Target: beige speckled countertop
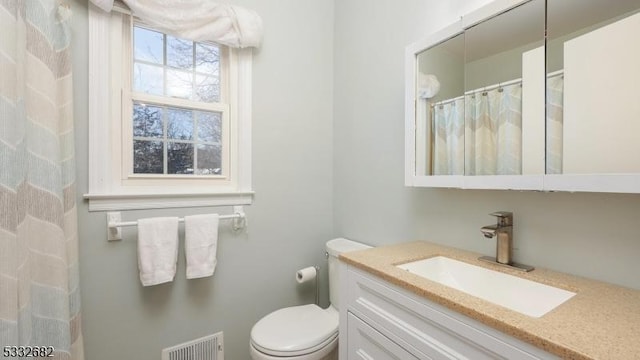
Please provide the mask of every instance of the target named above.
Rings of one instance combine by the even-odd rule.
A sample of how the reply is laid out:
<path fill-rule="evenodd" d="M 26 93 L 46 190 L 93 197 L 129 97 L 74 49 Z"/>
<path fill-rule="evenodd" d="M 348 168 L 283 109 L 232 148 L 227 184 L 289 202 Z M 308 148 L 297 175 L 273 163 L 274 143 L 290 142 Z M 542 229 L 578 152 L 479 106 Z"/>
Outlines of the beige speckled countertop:
<path fill-rule="evenodd" d="M 539 268 L 527 273 L 509 269 L 477 260 L 480 254 L 424 242 L 412 242 L 341 254 L 340 260 L 378 276 L 392 283 L 526 342 L 566 359 L 618 359 L 625 360 L 640 359 L 640 291 L 602 282 Z M 530 317 L 437 283 L 400 269 L 396 265 L 440 255 L 575 292 L 575 296 L 540 318 Z"/>

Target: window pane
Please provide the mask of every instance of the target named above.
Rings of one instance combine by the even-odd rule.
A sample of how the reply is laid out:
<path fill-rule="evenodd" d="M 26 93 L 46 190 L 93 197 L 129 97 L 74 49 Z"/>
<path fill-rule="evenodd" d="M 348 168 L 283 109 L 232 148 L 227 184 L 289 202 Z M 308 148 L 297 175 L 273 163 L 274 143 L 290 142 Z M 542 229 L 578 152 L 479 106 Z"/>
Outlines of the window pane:
<path fill-rule="evenodd" d="M 211 76 L 196 75 L 196 90 L 195 88 L 196 95 L 194 100 L 198 101 L 207 102 L 220 102 L 220 89 L 219 78 Z"/>
<path fill-rule="evenodd" d="M 133 173 L 162 174 L 163 172 L 163 141 L 154 141 L 134 140 L 134 166 Z"/>
<path fill-rule="evenodd" d="M 221 56 L 224 52 L 221 46 L 209 43 L 198 43 L 134 25 L 133 34 L 133 71 L 131 88 L 134 93 L 143 93 L 166 98 L 176 98 L 170 106 L 160 98 L 154 98 L 153 103 L 143 103 L 141 95 L 132 101 L 133 107 L 132 121 L 134 174 L 194 175 L 219 175 L 223 173 L 222 169 L 223 129 L 223 112 L 205 111 L 188 108 L 170 107 L 181 103 L 178 99 L 210 103 L 223 101 L 221 73 Z"/>
<path fill-rule="evenodd" d="M 193 133 L 194 129 L 193 122 L 193 112 L 190 110 L 171 108 L 167 108 L 167 115 L 168 120 L 167 127 L 167 137 L 171 139 L 190 140 L 194 139 Z"/>
<path fill-rule="evenodd" d="M 135 59 L 154 63 L 162 65 L 163 63 L 163 34 L 158 32 L 145 29 L 144 28 L 134 27 L 134 55 Z"/>
<path fill-rule="evenodd" d="M 133 107 L 133 135 L 137 137 L 150 137 L 155 138 L 163 136 L 162 108 L 156 107 L 134 102 Z"/>
<path fill-rule="evenodd" d="M 198 121 L 198 142 L 210 142 L 221 144 L 222 122 L 222 117 L 220 113 L 213 112 L 209 112 L 197 111 L 196 113 Z"/>
<path fill-rule="evenodd" d="M 193 163 L 194 153 L 193 144 L 184 143 L 168 142 L 168 174 L 193 174 Z"/>
<path fill-rule="evenodd" d="M 144 64 L 138 63 L 134 63 L 133 85 L 134 91 L 142 92 L 155 95 L 160 95 L 164 94 L 163 87 L 164 82 L 163 77 L 163 68 L 158 66 Z"/>
<path fill-rule="evenodd" d="M 173 67 L 184 69 L 193 69 L 193 42 L 191 41 L 178 38 L 170 36 L 167 36 L 167 65 Z"/>
<path fill-rule="evenodd" d="M 217 45 L 196 43 L 196 71 L 200 73 L 211 75 L 219 72 L 220 49 Z"/>
<path fill-rule="evenodd" d="M 198 149 L 198 164 L 197 175 L 218 175 L 222 173 L 221 164 L 221 146 L 217 145 L 198 145 L 197 149 Z"/>
<path fill-rule="evenodd" d="M 179 98 L 190 99 L 192 94 L 193 84 L 193 73 L 189 72 L 167 69 L 167 91 L 166 95 Z"/>

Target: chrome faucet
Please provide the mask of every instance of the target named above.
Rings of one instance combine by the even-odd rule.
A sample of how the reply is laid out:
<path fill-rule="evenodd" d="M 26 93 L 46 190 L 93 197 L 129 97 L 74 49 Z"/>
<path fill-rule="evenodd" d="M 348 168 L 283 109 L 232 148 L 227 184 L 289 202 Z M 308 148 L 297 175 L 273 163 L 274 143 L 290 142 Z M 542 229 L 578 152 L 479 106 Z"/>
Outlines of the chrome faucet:
<path fill-rule="evenodd" d="M 497 224 L 485 226 L 481 228 L 481 231 L 485 237 L 490 239 L 497 236 L 496 257 L 496 262 L 503 264 L 510 264 L 512 256 L 512 241 L 513 219 L 513 214 L 510 212 L 500 211 L 489 214 L 497 217 Z"/>
<path fill-rule="evenodd" d="M 484 226 L 480 229 L 484 236 L 489 239 L 495 237 L 497 238 L 496 249 L 496 258 L 484 256 L 479 258 L 481 260 L 491 262 L 525 271 L 529 271 L 533 270 L 533 267 L 526 265 L 516 263 L 512 261 L 513 235 L 513 215 L 511 212 L 503 211 L 500 211 L 489 214 L 497 217 L 497 223 L 494 225 L 490 225 Z"/>

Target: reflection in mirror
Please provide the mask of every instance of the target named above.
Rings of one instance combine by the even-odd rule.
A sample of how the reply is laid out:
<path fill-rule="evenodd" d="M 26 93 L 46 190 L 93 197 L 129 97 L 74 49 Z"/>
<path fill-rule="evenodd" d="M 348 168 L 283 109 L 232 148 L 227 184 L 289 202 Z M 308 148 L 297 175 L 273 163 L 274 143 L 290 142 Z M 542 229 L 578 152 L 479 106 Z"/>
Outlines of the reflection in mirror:
<path fill-rule="evenodd" d="M 640 31 L 640 0 L 619 0 L 613 1 L 591 0 L 547 0 L 547 65 L 546 174 L 640 173 L 640 142 L 637 137 L 640 132 L 640 91 L 638 87 L 640 80 L 640 41 L 636 38 Z"/>
<path fill-rule="evenodd" d="M 543 77 L 541 70 L 544 65 L 544 61 L 534 61 L 542 54 L 544 42 L 545 0 L 532 0 L 465 30 L 465 175 L 516 175 L 523 174 L 523 136 L 536 136 L 522 132 L 529 127 L 526 122 L 539 122 L 541 126 L 544 119 L 527 116 L 527 108 L 523 108 L 523 93 L 531 93 L 538 73 Z"/>
<path fill-rule="evenodd" d="M 459 34 L 420 53 L 417 57 L 417 70 L 416 92 L 417 96 L 416 105 L 416 175 L 463 175 L 464 169 L 464 102 L 463 98 L 464 88 L 464 34 Z"/>

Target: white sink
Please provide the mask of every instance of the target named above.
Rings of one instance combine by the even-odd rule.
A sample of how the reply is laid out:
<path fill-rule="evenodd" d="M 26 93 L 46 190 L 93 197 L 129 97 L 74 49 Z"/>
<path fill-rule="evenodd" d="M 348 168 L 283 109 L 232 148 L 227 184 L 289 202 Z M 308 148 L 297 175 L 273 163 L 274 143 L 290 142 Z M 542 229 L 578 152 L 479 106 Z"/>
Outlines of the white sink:
<path fill-rule="evenodd" d="M 435 257 L 403 264 L 396 266 L 412 273 L 430 280 L 456 289 L 466 293 L 529 316 L 538 318 L 542 316 L 574 296 L 576 293 L 543 284 L 448 258 L 443 256 Z"/>

